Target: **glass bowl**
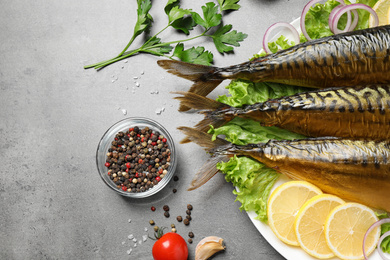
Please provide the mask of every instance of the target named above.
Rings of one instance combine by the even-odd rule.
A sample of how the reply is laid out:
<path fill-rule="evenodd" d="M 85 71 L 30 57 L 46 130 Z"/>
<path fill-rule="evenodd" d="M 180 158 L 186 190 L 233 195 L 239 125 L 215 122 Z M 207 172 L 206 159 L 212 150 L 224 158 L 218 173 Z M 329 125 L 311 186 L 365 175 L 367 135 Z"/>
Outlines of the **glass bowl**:
<path fill-rule="evenodd" d="M 155 121 L 147 118 L 137 117 L 130 117 L 132 118 L 127 118 L 120 121 L 111 126 L 103 135 L 98 145 L 96 155 L 96 162 L 98 171 L 101 177 L 106 184 L 120 195 L 133 198 L 144 198 L 155 194 L 164 188 L 168 184 L 175 172 L 177 163 L 177 157 L 174 143 L 170 134 L 162 125 Z M 137 192 L 130 192 L 121 188 L 118 188 L 108 173 L 108 167 L 105 165 L 108 153 L 114 139 L 118 132 L 125 132 L 129 130 L 129 128 L 133 128 L 137 126 L 141 129 L 147 127 L 155 132 L 159 132 L 162 136 L 168 140 L 166 142 L 171 152 L 169 166 L 165 175 L 157 184 L 145 191 Z"/>

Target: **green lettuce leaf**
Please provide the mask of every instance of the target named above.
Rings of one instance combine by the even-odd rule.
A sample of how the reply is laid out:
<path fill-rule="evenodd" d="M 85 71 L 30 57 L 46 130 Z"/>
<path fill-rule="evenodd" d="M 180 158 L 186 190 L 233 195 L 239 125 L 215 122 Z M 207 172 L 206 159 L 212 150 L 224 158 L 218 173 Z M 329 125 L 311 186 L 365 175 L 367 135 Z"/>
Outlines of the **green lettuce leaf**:
<path fill-rule="evenodd" d="M 240 190 L 234 190 L 233 193 L 237 195 L 236 200 L 241 202 L 240 210 L 253 211 L 258 215 L 256 218 L 262 221 L 266 221 L 267 219 L 266 209 L 268 197 L 272 187 L 280 174 L 275 171 L 275 170 L 267 168 L 262 164 L 252 159 L 245 157 L 234 157 L 226 163 L 222 162 L 217 165 L 217 168 L 224 173 L 226 181 L 230 182 Z"/>
<path fill-rule="evenodd" d="M 388 236 L 382 241 L 381 246 L 382 251 L 386 253 L 390 253 L 390 237 Z M 389 231 L 390 231 L 390 223 L 386 223 L 381 225 L 381 236 L 385 233 Z M 378 218 L 381 219 L 385 218 L 389 218 L 388 214 L 386 213 L 380 213 L 382 214 L 377 213 Z"/>
<path fill-rule="evenodd" d="M 292 86 L 283 84 L 268 82 L 262 82 L 256 83 L 246 80 L 238 79 L 233 81 L 226 87 L 230 95 L 223 95 L 219 96 L 216 100 L 234 107 L 240 107 L 244 105 L 249 105 L 254 104 L 260 102 L 264 102 L 270 99 L 273 99 L 291 95 L 309 90 L 308 88 Z"/>
<path fill-rule="evenodd" d="M 211 129 L 208 131 L 213 135 L 212 138 L 214 141 L 216 137 L 220 135 L 224 135 L 226 140 L 235 144 L 240 145 L 245 145 L 251 143 L 263 143 L 267 142 L 272 139 L 282 140 L 301 139 L 306 137 L 277 127 L 267 127 L 261 126 L 259 122 L 253 120 L 236 117 L 232 120 L 223 126 L 215 129 L 211 125 Z"/>

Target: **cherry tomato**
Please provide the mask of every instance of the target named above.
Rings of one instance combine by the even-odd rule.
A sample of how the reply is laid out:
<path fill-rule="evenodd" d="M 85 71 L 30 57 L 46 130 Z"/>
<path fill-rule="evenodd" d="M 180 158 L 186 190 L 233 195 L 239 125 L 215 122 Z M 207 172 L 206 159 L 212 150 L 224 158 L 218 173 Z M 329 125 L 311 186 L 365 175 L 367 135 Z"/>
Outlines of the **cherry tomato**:
<path fill-rule="evenodd" d="M 165 234 L 158 239 L 153 246 L 152 252 L 154 260 L 187 260 L 188 256 L 188 249 L 186 241 L 177 233 L 170 232 Z"/>

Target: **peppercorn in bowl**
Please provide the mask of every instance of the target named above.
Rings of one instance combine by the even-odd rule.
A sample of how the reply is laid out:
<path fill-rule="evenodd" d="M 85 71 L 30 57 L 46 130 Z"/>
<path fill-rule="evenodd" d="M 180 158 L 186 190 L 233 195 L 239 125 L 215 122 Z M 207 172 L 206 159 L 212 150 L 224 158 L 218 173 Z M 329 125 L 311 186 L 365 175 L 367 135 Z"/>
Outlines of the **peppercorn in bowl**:
<path fill-rule="evenodd" d="M 150 196 L 161 190 L 168 184 L 175 172 L 177 163 L 174 143 L 172 138 L 168 132 L 162 125 L 155 121 L 150 119 L 139 117 L 132 117 L 120 121 L 116 123 L 107 130 L 99 142 L 96 154 L 96 161 L 99 174 L 105 183 L 116 192 L 123 196 L 135 198 L 142 198 Z"/>

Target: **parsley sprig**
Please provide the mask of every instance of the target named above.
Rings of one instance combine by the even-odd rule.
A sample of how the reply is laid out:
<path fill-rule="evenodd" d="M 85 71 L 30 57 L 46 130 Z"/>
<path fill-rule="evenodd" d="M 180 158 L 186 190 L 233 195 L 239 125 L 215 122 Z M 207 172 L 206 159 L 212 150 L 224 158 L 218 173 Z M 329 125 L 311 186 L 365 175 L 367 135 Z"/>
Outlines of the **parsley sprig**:
<path fill-rule="evenodd" d="M 142 45 L 137 48 L 129 50 L 135 39 L 142 34 L 149 35 L 153 22 L 153 18 L 149 12 L 152 7 L 151 0 L 137 0 L 137 19 L 131 39 L 124 49 L 114 58 L 94 64 L 88 65 L 84 67 L 86 69 L 91 68 L 100 69 L 118 61 L 128 58 L 139 53 L 147 53 L 158 56 L 163 56 L 172 59 L 178 59 L 187 62 L 206 65 L 210 65 L 213 61 L 213 54 L 202 46 L 185 49 L 183 43 L 202 37 L 210 37 L 213 41 L 217 50 L 222 54 L 232 52 L 234 48 L 240 46 L 239 42 L 243 41 L 248 35 L 232 29 L 232 24 L 222 25 L 222 18 L 225 11 L 229 11 L 238 10 L 241 6 L 236 3 L 240 0 L 218 0 L 218 6 L 213 2 L 209 2 L 202 6 L 202 14 L 198 14 L 190 9 L 182 9 L 180 6 L 180 0 L 168 0 L 164 10 L 168 18 L 168 24 L 157 33 L 146 40 Z M 169 28 L 173 28 L 184 33 L 187 37 L 183 39 L 164 42 L 157 36 Z M 189 36 L 191 32 L 197 25 L 203 28 L 201 33 L 195 36 Z"/>

